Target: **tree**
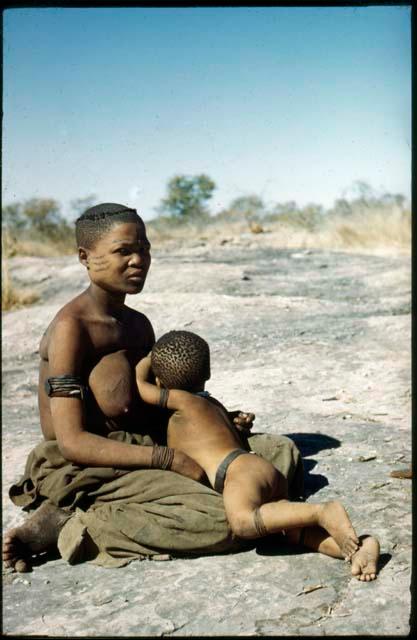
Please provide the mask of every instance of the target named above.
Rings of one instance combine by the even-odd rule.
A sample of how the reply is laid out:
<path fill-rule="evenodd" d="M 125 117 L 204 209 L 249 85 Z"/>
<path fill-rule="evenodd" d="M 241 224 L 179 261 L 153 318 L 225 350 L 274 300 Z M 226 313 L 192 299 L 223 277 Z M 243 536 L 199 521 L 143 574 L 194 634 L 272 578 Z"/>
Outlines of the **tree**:
<path fill-rule="evenodd" d="M 395 207 L 401 210 L 404 210 L 406 203 L 406 197 L 402 194 L 398 194 L 384 193 L 381 199 L 383 205 L 391 207 Z"/>
<path fill-rule="evenodd" d="M 43 233 L 48 232 L 53 228 L 60 224 L 62 220 L 60 213 L 60 205 L 55 199 L 37 198 L 32 198 L 24 203 L 23 208 L 23 214 L 27 219 L 30 227 L 34 230 Z"/>
<path fill-rule="evenodd" d="M 339 198 L 335 200 L 333 207 L 332 213 L 338 216 L 343 216 L 343 217 L 351 215 L 353 211 L 351 204 L 347 199 L 343 198 Z"/>
<path fill-rule="evenodd" d="M 281 216 L 290 214 L 298 212 L 298 204 L 294 201 L 288 201 L 283 203 L 276 203 L 271 213 L 275 216 Z"/>
<path fill-rule="evenodd" d="M 94 205 L 97 200 L 97 196 L 94 194 L 90 194 L 90 195 L 72 200 L 70 203 L 73 214 L 74 219 L 79 217 L 81 215 L 88 209 Z"/>
<path fill-rule="evenodd" d="M 241 196 L 237 198 L 232 201 L 229 207 L 229 211 L 239 214 L 247 219 L 259 216 L 264 212 L 265 206 L 262 199 L 258 196 L 253 194 L 245 196 Z"/>
<path fill-rule="evenodd" d="M 61 240 L 67 238 L 69 234 L 73 233 L 72 227 L 67 222 L 61 215 L 59 202 L 50 198 L 33 198 L 23 203 L 22 213 L 27 222 L 26 228 L 32 233 L 49 238 L 52 240 Z"/>
<path fill-rule="evenodd" d="M 23 210 L 22 203 L 18 202 L 17 203 L 9 204 L 2 208 L 2 228 L 9 230 L 11 232 L 19 231 L 25 227 L 27 223 L 23 214 Z"/>
<path fill-rule="evenodd" d="M 164 213 L 180 219 L 191 219 L 204 217 L 208 215 L 208 211 L 206 207 L 206 203 L 212 196 L 213 191 L 216 187 L 215 183 L 205 174 L 195 176 L 177 175 L 169 180 L 167 188 L 167 197 L 162 200 L 159 209 L 160 213 Z"/>

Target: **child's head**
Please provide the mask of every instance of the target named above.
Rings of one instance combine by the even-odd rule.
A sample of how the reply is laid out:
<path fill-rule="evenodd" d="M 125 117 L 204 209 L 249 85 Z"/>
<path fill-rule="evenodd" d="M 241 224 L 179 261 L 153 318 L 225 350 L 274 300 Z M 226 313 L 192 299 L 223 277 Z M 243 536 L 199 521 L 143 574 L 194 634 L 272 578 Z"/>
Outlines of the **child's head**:
<path fill-rule="evenodd" d="M 208 344 L 204 339 L 194 333 L 186 331 L 170 331 L 162 336 L 153 347 L 151 357 L 151 364 L 154 375 L 158 378 L 161 385 L 169 389 L 180 389 L 194 392 L 203 390 L 205 382 L 210 378 L 210 353 Z"/>
<path fill-rule="evenodd" d="M 134 222 L 144 227 L 144 223 L 138 214 L 136 210 L 117 203 L 104 203 L 92 207 L 86 210 L 76 221 L 75 225 L 77 246 L 90 249 L 95 245 L 97 241 L 113 227 L 118 224 Z"/>

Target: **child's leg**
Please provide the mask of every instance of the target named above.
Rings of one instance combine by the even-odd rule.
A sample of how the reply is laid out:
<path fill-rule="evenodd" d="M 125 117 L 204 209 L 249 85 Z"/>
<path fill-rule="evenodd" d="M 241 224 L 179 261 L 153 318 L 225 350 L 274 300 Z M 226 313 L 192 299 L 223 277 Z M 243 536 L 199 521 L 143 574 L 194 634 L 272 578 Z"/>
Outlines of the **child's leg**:
<path fill-rule="evenodd" d="M 286 539 L 289 544 L 294 544 L 303 546 L 310 550 L 318 552 L 336 558 L 343 559 L 344 556 L 339 546 L 333 538 L 322 528 L 318 526 L 290 529 L 286 531 Z"/>
<path fill-rule="evenodd" d="M 333 540 L 336 546 L 324 536 L 317 540 L 322 552 L 326 549 L 330 551 L 329 556 L 337 553 L 337 546 L 345 558 L 349 558 L 358 548 L 359 540 L 346 511 L 341 503 L 336 501 L 327 502 L 322 504 L 298 503 L 293 503 L 283 500 L 262 505 L 259 510 L 266 527 L 274 528 L 281 523 L 280 530 L 289 530 L 304 527 L 319 527 L 327 533 L 327 537 Z"/>
<path fill-rule="evenodd" d="M 225 487 L 224 498 L 227 517 L 234 533 L 240 537 L 251 539 L 262 537 L 266 535 L 295 529 L 320 527 L 324 534 L 317 541 L 317 550 L 332 556 L 349 558 L 358 548 L 359 542 L 348 516 L 343 506 L 335 501 L 322 504 L 317 504 L 290 502 L 284 499 L 277 501 L 260 504 L 260 500 L 255 501 L 253 492 L 249 497 L 242 485 L 238 491 L 232 487 Z"/>
<path fill-rule="evenodd" d="M 345 557 L 349 557 L 358 549 L 359 541 L 344 507 L 338 502 L 334 501 L 321 504 L 316 504 L 288 501 L 288 487 L 284 477 L 271 465 L 260 457 L 248 454 L 236 458 L 230 465 L 226 476 L 223 496 L 227 517 L 234 533 L 240 537 L 251 539 L 286 530 L 318 526 L 323 528 L 335 541 Z"/>

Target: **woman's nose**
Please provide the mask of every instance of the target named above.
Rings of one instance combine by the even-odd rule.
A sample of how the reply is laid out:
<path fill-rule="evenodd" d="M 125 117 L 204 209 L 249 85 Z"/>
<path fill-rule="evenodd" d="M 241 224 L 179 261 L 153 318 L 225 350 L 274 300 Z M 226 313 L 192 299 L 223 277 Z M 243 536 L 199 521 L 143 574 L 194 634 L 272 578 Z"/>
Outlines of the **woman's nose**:
<path fill-rule="evenodd" d="M 140 253 L 136 253 L 136 252 L 132 254 L 129 261 L 129 265 L 140 265 L 143 261 L 143 257 Z"/>

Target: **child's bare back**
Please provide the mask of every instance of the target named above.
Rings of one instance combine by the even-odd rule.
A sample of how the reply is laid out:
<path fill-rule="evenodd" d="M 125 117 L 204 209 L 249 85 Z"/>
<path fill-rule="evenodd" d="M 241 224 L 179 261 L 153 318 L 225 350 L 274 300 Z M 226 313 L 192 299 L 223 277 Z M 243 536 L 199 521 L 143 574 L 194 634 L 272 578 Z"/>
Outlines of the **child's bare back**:
<path fill-rule="evenodd" d="M 171 390 L 172 402 L 182 407 L 174 412 L 169 421 L 168 430 L 168 446 L 179 449 L 198 462 L 205 472 L 212 487 L 218 490 L 223 490 L 223 484 L 242 483 L 242 473 L 261 492 L 264 499 L 272 500 L 281 494 L 286 495 L 287 491 L 286 481 L 279 473 L 272 464 L 262 458 L 244 450 L 244 445 L 236 430 L 230 422 L 221 407 L 215 405 L 208 399 L 193 396 L 186 392 Z"/>
<path fill-rule="evenodd" d="M 168 447 L 179 449 L 197 461 L 207 474 L 210 483 L 214 488 L 216 472 L 223 459 L 232 451 L 238 449 L 243 449 L 243 444 L 241 439 L 222 408 L 212 403 L 209 399 L 198 397 L 182 391 L 171 390 L 172 401 L 181 407 L 174 412 L 169 421 L 168 428 Z"/>

